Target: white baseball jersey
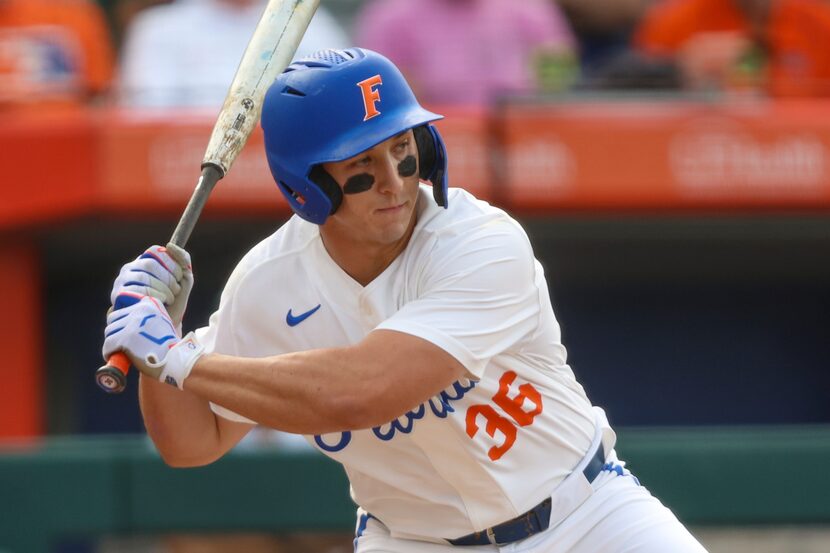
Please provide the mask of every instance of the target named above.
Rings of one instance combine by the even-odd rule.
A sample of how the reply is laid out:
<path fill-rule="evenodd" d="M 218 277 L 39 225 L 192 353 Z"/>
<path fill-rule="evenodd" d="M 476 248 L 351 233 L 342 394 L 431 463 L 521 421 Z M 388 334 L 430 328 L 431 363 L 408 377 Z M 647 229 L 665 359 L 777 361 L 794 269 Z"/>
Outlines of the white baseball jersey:
<path fill-rule="evenodd" d="M 528 237 L 518 223 L 503 212 L 459 189 L 450 189 L 448 210 L 434 204 L 430 188 L 421 185 L 418 220 L 409 244 L 384 272 L 365 287 L 353 280 L 329 257 L 316 226 L 295 216 L 247 254 L 232 274 L 209 326 L 197 332 L 208 350 L 239 356 L 258 357 L 316 348 L 345 346 L 357 343 L 374 329 L 390 329 L 424 338 L 456 357 L 468 370 L 467 377 L 392 422 L 371 429 L 307 437 L 313 445 L 344 466 L 351 483 L 353 500 L 387 526 L 393 536 L 427 539 L 454 538 L 516 517 L 543 501 L 585 456 L 596 433 L 592 407 L 568 365 L 541 265 L 535 260 Z M 219 406 L 213 406 L 218 415 L 234 420 L 247 420 Z"/>

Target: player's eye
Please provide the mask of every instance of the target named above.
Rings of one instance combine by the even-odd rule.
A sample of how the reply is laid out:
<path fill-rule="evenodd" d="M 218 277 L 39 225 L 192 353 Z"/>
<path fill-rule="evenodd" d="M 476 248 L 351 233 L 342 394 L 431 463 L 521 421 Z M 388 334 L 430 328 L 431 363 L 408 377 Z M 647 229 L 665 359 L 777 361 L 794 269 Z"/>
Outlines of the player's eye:
<path fill-rule="evenodd" d="M 368 166 L 371 160 L 369 156 L 364 156 L 354 161 L 351 165 L 353 167 L 364 167 Z"/>
<path fill-rule="evenodd" d="M 395 151 L 399 153 L 405 152 L 408 148 L 410 143 L 409 139 L 406 139 L 399 143 L 395 146 Z"/>

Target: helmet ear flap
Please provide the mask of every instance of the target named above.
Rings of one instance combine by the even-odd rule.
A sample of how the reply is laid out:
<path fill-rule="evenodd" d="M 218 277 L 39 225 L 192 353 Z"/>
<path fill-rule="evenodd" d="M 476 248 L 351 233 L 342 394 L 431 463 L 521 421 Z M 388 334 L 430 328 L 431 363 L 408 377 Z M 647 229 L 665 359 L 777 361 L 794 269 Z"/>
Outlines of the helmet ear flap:
<path fill-rule="evenodd" d="M 309 181 L 300 181 L 294 180 L 295 184 L 299 182 L 299 186 L 292 186 L 282 179 L 277 179 L 277 184 L 291 208 L 303 218 L 315 224 L 322 225 L 326 219 L 336 208 L 330 196 L 318 185 Z"/>
<path fill-rule="evenodd" d="M 419 155 L 419 178 L 432 184 L 434 198 L 437 204 L 445 208 L 448 204 L 447 198 L 448 186 L 446 149 L 438 131 L 433 125 L 425 124 L 413 128 L 415 140 Z"/>
<path fill-rule="evenodd" d="M 309 174 L 309 180 L 318 186 L 331 203 L 331 207 L 326 216 L 334 214 L 342 203 L 343 193 L 341 187 L 336 181 L 322 166 L 318 164 L 313 167 Z"/>
<path fill-rule="evenodd" d="M 434 170 L 435 162 L 435 152 L 434 141 L 426 125 L 422 125 L 413 128 L 413 131 L 419 156 L 419 179 L 428 181 Z"/>
<path fill-rule="evenodd" d="M 301 184 L 295 188 L 290 186 L 282 179 L 277 179 L 277 184 L 292 209 L 303 218 L 317 225 L 323 225 L 328 216 L 336 212 L 342 201 L 342 191 L 334 179 L 318 164 L 313 167 L 307 180 L 294 180 Z"/>

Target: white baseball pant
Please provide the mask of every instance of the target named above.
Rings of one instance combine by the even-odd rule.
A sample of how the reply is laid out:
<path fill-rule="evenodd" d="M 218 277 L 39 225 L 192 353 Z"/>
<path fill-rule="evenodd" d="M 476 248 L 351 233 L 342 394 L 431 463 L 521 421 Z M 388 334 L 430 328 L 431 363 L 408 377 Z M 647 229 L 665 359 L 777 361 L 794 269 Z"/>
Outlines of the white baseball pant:
<path fill-rule="evenodd" d="M 707 553 L 704 548 L 665 506 L 634 478 L 626 469 L 602 472 L 591 484 L 593 494 L 560 523 L 524 540 L 507 545 L 459 546 L 392 538 L 386 528 L 374 518 L 370 518 L 360 536 L 355 538 L 355 553 L 628 553 Z M 622 466 L 613 450 L 606 460 L 617 466 Z"/>

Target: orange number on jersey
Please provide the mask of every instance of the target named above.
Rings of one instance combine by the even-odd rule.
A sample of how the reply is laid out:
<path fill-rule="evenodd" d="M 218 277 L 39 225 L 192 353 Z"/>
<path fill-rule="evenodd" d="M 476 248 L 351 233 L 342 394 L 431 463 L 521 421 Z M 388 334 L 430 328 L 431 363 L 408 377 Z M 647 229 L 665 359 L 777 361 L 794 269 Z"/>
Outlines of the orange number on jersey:
<path fill-rule="evenodd" d="M 540 393 L 530 383 L 526 383 L 519 386 L 517 395 L 512 398 L 508 397 L 509 386 L 514 382 L 517 375 L 512 371 L 508 371 L 501 377 L 499 390 L 493 397 L 493 402 L 502 409 L 522 427 L 532 424 L 534 418 L 543 411 L 542 402 Z M 525 411 L 521 408 L 525 400 L 529 400 L 535 407 L 530 411 Z"/>
<path fill-rule="evenodd" d="M 505 439 L 503 443 L 499 446 L 494 446 L 489 450 L 488 455 L 493 461 L 497 460 L 507 451 L 511 448 L 516 439 L 517 428 L 507 419 L 498 414 L 493 408 L 488 405 L 474 405 L 468 409 L 466 417 L 466 432 L 472 439 L 479 430 L 476 420 L 478 415 L 482 415 L 487 421 L 485 428 L 488 435 L 494 438 L 497 430 L 502 433 Z"/>
<path fill-rule="evenodd" d="M 512 447 L 516 439 L 518 429 L 516 424 L 522 427 L 531 425 L 535 417 L 543 411 L 541 393 L 530 383 L 521 384 L 518 388 L 518 393 L 512 398 L 508 396 L 509 389 L 515 380 L 517 375 L 514 371 L 506 371 L 499 381 L 499 390 L 492 398 L 493 402 L 515 421 L 515 424 L 507 418 L 499 414 L 490 405 L 474 405 L 468 408 L 466 416 L 466 431 L 469 437 L 473 438 L 479 430 L 476 420 L 479 415 L 483 416 L 487 421 L 485 429 L 489 436 L 494 438 L 497 430 L 506 438 L 500 446 L 494 446 L 489 450 L 488 455 L 493 461 L 497 460 Z M 533 404 L 534 408 L 528 412 L 522 409 L 525 399 Z"/>

